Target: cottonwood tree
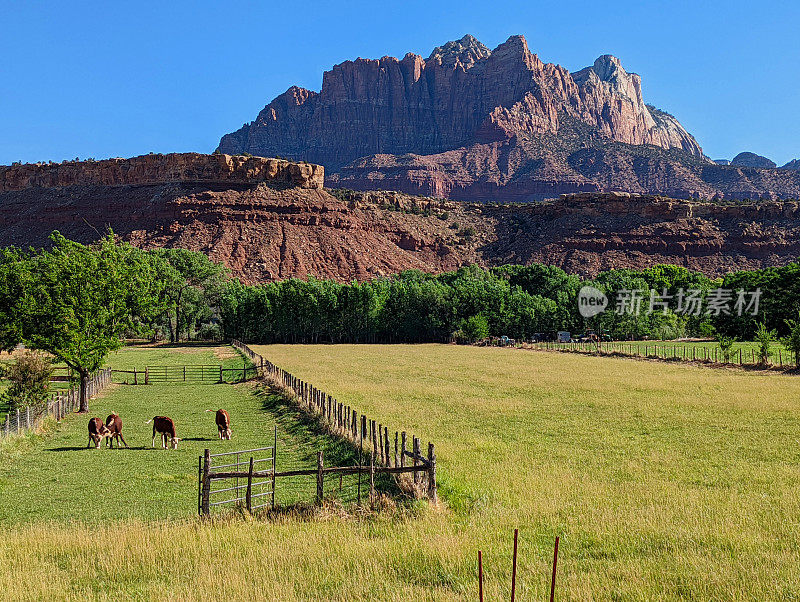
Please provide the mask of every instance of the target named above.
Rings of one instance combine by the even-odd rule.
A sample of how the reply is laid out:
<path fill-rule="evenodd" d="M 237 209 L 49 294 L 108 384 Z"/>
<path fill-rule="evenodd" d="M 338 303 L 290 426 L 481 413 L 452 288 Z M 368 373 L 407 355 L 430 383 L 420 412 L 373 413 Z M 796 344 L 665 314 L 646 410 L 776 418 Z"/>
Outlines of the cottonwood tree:
<path fill-rule="evenodd" d="M 153 317 L 164 311 L 159 301 L 161 282 L 156 276 L 147 254 L 127 244 L 118 244 L 111 233 L 89 246 L 68 240 L 56 232 L 51 237 L 52 247 L 48 250 L 18 254 L 8 270 L 20 284 L 16 288 L 17 300 L 0 302 L 12 316 L 16 326 L 6 334 L 4 346 L 20 341 L 30 348 L 47 352 L 73 369 L 80 377 L 80 412 L 88 412 L 88 385 L 91 374 L 102 366 L 109 353 L 121 346 L 123 336 L 153 321 Z"/>
<path fill-rule="evenodd" d="M 164 284 L 163 292 L 167 306 L 167 316 L 166 320 L 170 335 L 171 342 L 177 342 L 182 332 L 189 334 L 190 327 L 194 324 L 209 320 L 212 316 L 228 276 L 227 268 L 221 264 L 215 263 L 202 253 L 181 249 L 165 249 L 154 252 L 163 262 L 159 267 L 159 279 Z"/>

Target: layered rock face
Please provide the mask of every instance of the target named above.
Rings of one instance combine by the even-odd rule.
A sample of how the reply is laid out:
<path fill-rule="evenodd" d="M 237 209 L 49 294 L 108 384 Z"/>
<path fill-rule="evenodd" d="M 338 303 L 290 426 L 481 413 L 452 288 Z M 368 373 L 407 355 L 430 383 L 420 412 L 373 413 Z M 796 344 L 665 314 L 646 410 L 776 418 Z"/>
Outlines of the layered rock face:
<path fill-rule="evenodd" d="M 673 116 L 644 102 L 640 76 L 626 71 L 617 57 L 602 55 L 591 66 L 572 73 L 558 65 L 546 63 L 530 52 L 523 36 L 513 36 L 492 51 L 469 35 L 435 49 L 427 59 L 409 53 L 403 58 L 359 59 L 338 64 L 324 74 L 320 93 L 294 87 L 265 106 L 255 121 L 220 139 L 221 152 L 287 156 L 323 164 L 329 169 L 329 186 L 360 190 L 383 189 L 469 201 L 528 201 L 552 198 L 563 193 L 611 191 L 660 194 L 683 198 L 795 198 L 800 196 L 800 182 L 794 169 L 774 170 L 770 164 L 741 157 L 730 166 L 718 165 L 704 156 L 699 144 Z"/>
<path fill-rule="evenodd" d="M 134 185 L 174 182 L 220 182 L 241 183 L 266 182 L 275 185 L 295 186 L 300 188 L 321 189 L 324 185 L 324 170 L 322 166 L 261 157 L 232 156 L 221 154 L 176 153 L 163 155 L 159 154 L 146 155 L 125 159 L 118 158 L 96 161 L 26 164 L 0 167 L 0 192 L 38 187 L 42 188 L 93 185 L 109 186 Z"/>
<path fill-rule="evenodd" d="M 654 116 L 643 100 L 639 75 L 627 73 L 615 56 L 600 56 L 592 66 L 572 74 L 559 65 L 544 63 L 529 51 L 525 37 L 514 36 L 492 51 L 469 35 L 435 49 L 427 59 L 409 53 L 402 59 L 387 56 L 377 60 L 358 59 L 337 65 L 324 74 L 321 93 L 294 87 L 268 104 L 254 122 L 222 138 L 218 149 L 225 153 L 248 152 L 265 155 L 281 154 L 324 164 L 334 171 L 355 159 L 378 153 L 399 154 L 406 153 L 435 154 L 476 142 L 491 142 L 522 136 L 559 133 L 564 117 L 578 120 L 592 130 L 592 135 L 631 144 L 650 144 L 669 149 L 678 148 L 696 156 L 703 155 L 698 143 L 673 117 L 659 113 Z"/>
<path fill-rule="evenodd" d="M 341 281 L 364 280 L 413 268 L 435 273 L 468 264 L 490 265 L 537 262 L 558 265 L 571 272 L 589 275 L 609 268 L 640 268 L 659 263 L 676 263 L 715 276 L 731 270 L 779 265 L 800 257 L 800 210 L 797 202 L 765 202 L 728 205 L 635 195 L 585 193 L 529 205 L 492 205 L 461 203 L 380 191 L 365 192 L 321 189 L 304 180 L 295 186 L 263 180 L 263 174 L 228 180 L 200 181 L 196 172 L 186 179 L 150 181 L 154 173 L 166 174 L 165 168 L 127 179 L 125 185 L 77 184 L 46 187 L 30 184 L 0 191 L 0 246 L 43 246 L 54 229 L 78 241 L 91 242 L 109 227 L 122 238 L 144 248 L 175 247 L 198 250 L 229 266 L 235 275 L 249 283 L 312 275 Z M 73 172 L 71 182 L 87 182 L 96 177 L 89 163 L 85 175 Z"/>

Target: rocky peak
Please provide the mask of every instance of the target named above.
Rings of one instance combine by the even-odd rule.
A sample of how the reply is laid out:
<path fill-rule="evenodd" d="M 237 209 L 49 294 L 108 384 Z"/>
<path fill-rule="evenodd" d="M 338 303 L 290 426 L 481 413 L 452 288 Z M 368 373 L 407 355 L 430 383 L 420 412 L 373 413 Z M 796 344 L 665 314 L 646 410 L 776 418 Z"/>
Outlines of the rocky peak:
<path fill-rule="evenodd" d="M 793 159 L 781 167 L 781 169 L 786 169 L 791 170 L 800 171 L 800 159 Z"/>
<path fill-rule="evenodd" d="M 579 85 L 584 85 L 588 82 L 594 85 L 604 84 L 609 93 L 622 95 L 631 100 L 638 106 L 645 109 L 641 91 L 641 77 L 637 74 L 628 72 L 622 67 L 620 59 L 607 53 L 597 58 L 592 65 L 572 74 L 574 81 Z"/>
<path fill-rule="evenodd" d="M 765 157 L 751 152 L 741 152 L 730 162 L 730 166 L 768 169 L 775 168 L 777 164 Z"/>
<path fill-rule="evenodd" d="M 425 62 L 436 62 L 446 67 L 453 68 L 458 64 L 462 64 L 466 70 L 479 61 L 488 58 L 492 52 L 487 47 L 470 34 L 466 34 L 460 40 L 450 41 L 441 46 L 436 47 Z"/>

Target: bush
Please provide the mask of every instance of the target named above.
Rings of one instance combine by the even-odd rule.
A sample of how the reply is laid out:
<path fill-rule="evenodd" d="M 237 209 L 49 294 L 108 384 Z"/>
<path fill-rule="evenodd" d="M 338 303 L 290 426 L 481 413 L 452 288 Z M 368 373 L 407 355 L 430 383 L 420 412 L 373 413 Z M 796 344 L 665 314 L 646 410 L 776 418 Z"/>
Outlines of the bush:
<path fill-rule="evenodd" d="M 800 321 L 796 320 L 784 320 L 789 330 L 789 334 L 781 340 L 788 350 L 794 353 L 795 361 L 795 367 L 800 369 Z"/>
<path fill-rule="evenodd" d="M 721 336 L 718 339 L 718 344 L 722 354 L 724 362 L 729 363 L 731 355 L 733 350 L 733 346 L 736 340 L 735 337 Z"/>
<path fill-rule="evenodd" d="M 29 406 L 34 407 L 40 407 L 44 405 L 48 396 L 50 379 L 53 369 L 51 360 L 43 355 L 31 352 L 27 352 L 18 358 L 16 362 L 7 367 L 4 375 L 11 383 L 8 389 L 3 395 L 3 399 L 9 404 L 12 409 Z"/>
<path fill-rule="evenodd" d="M 487 318 L 481 314 L 477 314 L 464 319 L 460 322 L 457 336 L 466 340 L 471 343 L 485 338 L 489 336 L 489 324 Z"/>
<path fill-rule="evenodd" d="M 777 334 L 776 330 L 771 330 L 767 328 L 765 322 L 762 322 L 758 324 L 754 339 L 759 343 L 759 360 L 761 364 L 765 366 L 770 363 L 770 352 L 772 343 L 776 340 Z"/>

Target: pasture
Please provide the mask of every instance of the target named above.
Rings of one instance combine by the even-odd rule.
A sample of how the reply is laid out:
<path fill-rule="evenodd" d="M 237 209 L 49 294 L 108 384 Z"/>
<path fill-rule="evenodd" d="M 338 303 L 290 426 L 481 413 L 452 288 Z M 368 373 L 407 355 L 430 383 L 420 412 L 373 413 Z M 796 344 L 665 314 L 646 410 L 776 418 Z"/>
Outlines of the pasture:
<path fill-rule="evenodd" d="M 520 528 L 518 600 L 546 599 L 554 535 L 561 535 L 557 600 L 797 599 L 800 595 L 800 380 L 794 376 L 710 369 L 696 366 L 505 349 L 445 345 L 254 346 L 256 352 L 379 420 L 411 430 L 436 443 L 443 509 L 362 517 L 331 513 L 311 522 L 284 517 L 274 522 L 223 521 L 202 525 L 192 520 L 162 521 L 191 511 L 197 452 L 206 442 L 193 442 L 173 454 L 159 450 L 129 450 L 152 464 L 148 476 L 124 486 L 139 491 L 114 503 L 100 484 L 87 494 L 67 481 L 77 474 L 113 479 L 123 467 L 109 464 L 127 452 L 70 449 L 85 444 L 85 417 L 71 417 L 49 436 L 28 439 L 1 459 L 0 589 L 14 597 L 48 597 L 61 599 L 152 598 L 169 591 L 173 599 L 213 599 L 223 587 L 231 599 L 464 600 L 476 598 L 476 550 L 484 550 L 487 600 L 509 597 L 512 529 Z M 256 404 L 249 385 L 190 387 L 171 387 L 159 402 L 179 412 L 220 405 L 218 394 L 269 426 L 270 407 Z M 118 387 L 94 403 L 92 414 L 105 415 L 106 409 L 132 413 L 128 443 L 149 447 L 151 435 L 135 423 L 151 417 L 141 408 L 157 387 Z M 182 418 L 186 431 L 213 438 L 204 413 L 195 425 L 189 411 Z M 113 519 L 113 537 L 94 536 L 82 525 L 103 519 Z M 153 500 L 164 496 L 167 490 L 170 508 L 128 504 L 135 497 Z M 124 350 L 111 361 L 133 365 L 140 350 Z M 78 508 L 65 511 L 35 499 L 40 494 Z M 159 462 L 181 458 L 182 470 Z M 180 508 L 181 487 L 188 507 Z"/>
<path fill-rule="evenodd" d="M 336 443 L 318 439 L 272 400 L 256 393 L 251 385 L 168 384 L 144 386 L 114 385 L 90 403 L 90 415 L 70 415 L 46 437 L 19 438 L 0 443 L 0 500 L 0 522 L 7 524 L 40 520 L 80 520 L 94 522 L 121 519 L 145 520 L 187 518 L 197 514 L 197 461 L 206 446 L 214 453 L 268 446 L 273 442 L 273 425 L 279 425 L 278 469 L 314 467 L 317 447 Z M 190 365 L 222 363 L 226 367 L 241 367 L 245 360 L 231 347 L 126 347 L 111 356 L 110 363 L 114 368 L 129 369 L 146 365 Z M 118 412 L 124 421 L 123 435 L 131 449 L 87 449 L 87 423 L 90 416 L 99 416 L 103 421 L 112 410 Z M 152 426 L 144 423 L 155 415 L 167 415 L 175 419 L 178 436 L 182 438 L 177 450 L 163 450 L 157 437 L 155 450 L 152 446 Z M 310 479 L 282 480 L 276 494 L 278 504 L 312 498 L 316 484 Z M 225 407 L 232 416 L 234 435 L 231 441 L 219 441 L 213 415 L 203 410 Z M 350 496 L 353 484 L 347 483 L 342 496 Z"/>

